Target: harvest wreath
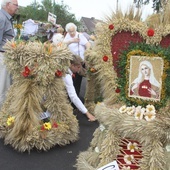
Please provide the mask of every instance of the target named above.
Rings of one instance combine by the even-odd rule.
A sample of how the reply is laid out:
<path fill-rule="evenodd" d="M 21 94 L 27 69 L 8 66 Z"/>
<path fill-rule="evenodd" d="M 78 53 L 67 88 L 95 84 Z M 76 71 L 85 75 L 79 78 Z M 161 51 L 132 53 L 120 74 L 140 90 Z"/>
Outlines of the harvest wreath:
<path fill-rule="evenodd" d="M 38 42 L 26 42 L 19 40 L 17 41 L 9 41 L 5 46 L 5 62 L 8 69 L 12 75 L 13 83 L 10 87 L 7 94 L 6 99 L 0 112 L 0 137 L 4 139 L 5 144 L 10 144 L 17 150 L 21 152 L 28 151 L 34 148 L 41 150 L 47 150 L 56 145 L 65 145 L 77 140 L 79 130 L 77 118 L 73 114 L 73 110 L 71 105 L 68 100 L 64 84 L 61 76 L 65 74 L 70 64 L 72 57 L 71 53 L 65 45 L 55 46 L 51 44 Z"/>
<path fill-rule="evenodd" d="M 94 133 L 94 136 L 87 151 L 81 152 L 78 156 L 76 165 L 78 170 L 96 170 L 116 160 L 121 170 L 139 169 L 142 170 L 162 170 L 169 169 L 169 165 L 170 153 L 166 151 L 166 146 L 170 143 L 169 139 L 170 131 L 170 114 L 169 110 L 170 106 L 169 89 L 170 80 L 169 76 L 170 72 L 169 57 L 170 52 L 169 45 L 169 25 L 159 25 L 159 27 L 150 27 L 145 23 L 141 21 L 141 16 L 139 12 L 134 13 L 134 9 L 130 9 L 125 15 L 119 10 L 110 17 L 106 17 L 106 22 L 98 24 L 95 45 L 91 50 L 86 51 L 87 63 L 96 70 L 95 74 L 89 74 L 88 90 L 86 94 L 87 98 L 86 102 L 91 108 L 95 108 L 94 112 L 100 124 Z M 101 92 L 104 99 L 103 102 L 94 106 L 92 102 L 96 92 Z M 141 78 L 145 77 L 140 87 L 139 84 Z M 148 75 L 152 75 L 150 82 Z M 95 89 L 99 83 L 98 90 Z M 164 12 L 168 12 L 169 17 L 169 10 Z"/>

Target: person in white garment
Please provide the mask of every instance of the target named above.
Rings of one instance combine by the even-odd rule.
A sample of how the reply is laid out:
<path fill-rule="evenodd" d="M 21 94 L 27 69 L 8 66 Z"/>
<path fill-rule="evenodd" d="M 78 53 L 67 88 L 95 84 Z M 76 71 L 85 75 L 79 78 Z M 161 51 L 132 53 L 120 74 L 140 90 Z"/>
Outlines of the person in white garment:
<path fill-rule="evenodd" d="M 84 54 L 85 50 L 89 49 L 91 46 L 88 40 L 87 39 L 83 34 L 78 32 L 77 30 L 77 26 L 73 23 L 68 23 L 65 28 L 65 29 L 67 33 L 63 41 L 68 47 L 73 54 L 78 55 L 79 55 L 82 59 L 84 63 L 85 59 Z M 82 76 L 77 73 L 75 78 L 74 80 L 74 84 L 76 91 L 77 95 L 80 96 L 80 89 L 82 80 Z"/>
<path fill-rule="evenodd" d="M 12 18 L 12 17 L 16 12 L 18 9 L 18 1 L 16 0 L 1 0 L 0 18 L 0 110 L 2 106 L 5 99 L 6 93 L 8 89 L 11 84 L 11 79 L 10 75 L 7 70 L 5 65 L 4 62 L 5 55 L 4 54 L 5 50 L 3 48 L 7 40 L 11 40 L 13 39 L 15 35 L 13 27 Z"/>
<path fill-rule="evenodd" d="M 68 46 L 68 47 L 73 54 L 78 55 L 82 58 L 83 62 L 84 60 L 84 53 L 86 49 L 90 48 L 91 45 L 90 44 L 85 36 L 81 33 L 77 32 L 77 26 L 73 23 L 68 23 L 65 28 L 65 29 L 67 33 L 64 39 L 64 44 L 65 42 Z"/>
<path fill-rule="evenodd" d="M 58 28 L 57 29 L 54 33 L 52 37 L 52 43 L 56 45 L 62 43 L 62 42 L 64 38 L 63 32 L 64 34 L 64 29 L 61 27 L 60 27 Z"/>
<path fill-rule="evenodd" d="M 79 98 L 76 93 L 75 88 L 73 84 L 73 75 L 80 70 L 82 66 L 81 64 L 82 60 L 79 56 L 75 55 L 73 55 L 73 60 L 70 61 L 70 66 L 68 70 L 68 72 L 65 76 L 65 77 L 62 78 L 65 84 L 66 89 L 70 100 L 77 108 L 79 111 L 86 115 L 89 121 L 95 121 L 96 119 L 87 109 Z"/>

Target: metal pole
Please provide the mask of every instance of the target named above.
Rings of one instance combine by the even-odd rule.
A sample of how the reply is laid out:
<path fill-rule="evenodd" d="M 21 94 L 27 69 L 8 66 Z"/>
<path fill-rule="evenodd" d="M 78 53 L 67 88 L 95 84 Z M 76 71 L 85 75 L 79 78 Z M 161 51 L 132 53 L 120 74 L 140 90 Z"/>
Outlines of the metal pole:
<path fill-rule="evenodd" d="M 54 15 L 55 11 L 55 0 L 53 0 L 52 12 Z"/>
<path fill-rule="evenodd" d="M 34 16 L 36 17 L 36 0 L 34 0 Z M 37 19 L 38 18 L 36 18 L 36 19 Z"/>
<path fill-rule="evenodd" d="M 118 1 L 120 0 L 117 0 L 117 8 L 116 6 L 117 10 L 118 12 Z"/>
<path fill-rule="evenodd" d="M 34 0 L 34 9 L 36 5 L 36 0 Z"/>

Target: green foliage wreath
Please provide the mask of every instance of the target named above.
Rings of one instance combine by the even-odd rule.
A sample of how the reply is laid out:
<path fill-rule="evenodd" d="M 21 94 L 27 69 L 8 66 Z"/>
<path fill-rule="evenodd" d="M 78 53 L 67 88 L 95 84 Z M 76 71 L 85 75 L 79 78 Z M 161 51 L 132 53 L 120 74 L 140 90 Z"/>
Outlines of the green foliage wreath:
<path fill-rule="evenodd" d="M 117 80 L 118 86 L 120 90 L 120 100 L 126 103 L 127 107 L 128 106 L 136 105 L 134 106 L 140 105 L 144 107 L 148 104 L 148 101 L 148 100 L 144 100 L 140 98 L 138 98 L 128 97 L 129 77 L 130 57 L 135 55 L 139 56 L 156 57 L 161 57 L 164 61 L 163 71 L 162 80 L 162 85 L 160 101 L 152 101 L 154 100 L 149 101 L 150 103 L 154 105 L 156 109 L 160 109 L 160 108 L 165 106 L 168 99 L 169 101 L 170 97 L 170 71 L 170 48 L 163 48 L 160 46 L 156 46 L 143 43 L 131 43 L 128 49 L 121 52 L 120 57 L 120 59 L 118 65 L 119 73 L 120 75 Z"/>

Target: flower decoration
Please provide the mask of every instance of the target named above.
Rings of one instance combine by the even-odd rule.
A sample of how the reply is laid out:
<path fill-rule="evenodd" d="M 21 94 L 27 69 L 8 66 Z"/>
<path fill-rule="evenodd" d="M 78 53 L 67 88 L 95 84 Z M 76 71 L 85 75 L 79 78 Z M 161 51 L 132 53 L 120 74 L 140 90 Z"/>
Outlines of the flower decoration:
<path fill-rule="evenodd" d="M 60 70 L 57 70 L 55 73 L 56 76 L 58 77 L 62 77 L 63 74 L 62 73 Z"/>
<path fill-rule="evenodd" d="M 154 30 L 150 28 L 149 30 L 148 28 L 147 35 L 150 37 L 154 36 Z"/>
<path fill-rule="evenodd" d="M 44 131 L 45 129 L 44 125 L 41 126 L 41 131 Z"/>
<path fill-rule="evenodd" d="M 48 130 L 48 131 L 52 129 L 53 128 L 58 128 L 59 124 L 57 122 L 53 122 L 51 125 L 51 122 L 46 122 L 42 124 L 40 128 L 41 131 Z"/>
<path fill-rule="evenodd" d="M 154 112 L 145 112 L 144 116 L 145 114 L 145 118 L 147 121 L 151 121 L 155 119 L 156 115 L 156 113 Z"/>
<path fill-rule="evenodd" d="M 41 128 L 42 132 L 44 130 L 51 130 L 52 127 L 50 122 L 47 122 L 43 124 Z"/>
<path fill-rule="evenodd" d="M 114 25 L 112 24 L 110 24 L 109 27 L 110 30 L 113 30 L 114 29 Z"/>
<path fill-rule="evenodd" d="M 52 52 L 52 45 L 49 43 L 44 43 L 44 48 L 45 52 L 49 53 L 48 54 L 49 56 Z"/>
<path fill-rule="evenodd" d="M 14 24 L 14 28 L 18 29 L 17 30 L 17 38 L 20 39 L 21 29 L 23 28 L 22 24 Z"/>
<path fill-rule="evenodd" d="M 23 28 L 22 24 L 14 24 L 14 28 L 18 29 L 22 29 Z"/>
<path fill-rule="evenodd" d="M 52 46 L 50 45 L 48 49 L 48 54 L 50 55 L 52 52 Z"/>
<path fill-rule="evenodd" d="M 149 104 L 149 105 L 146 106 L 146 112 L 155 112 L 155 107 L 154 106 Z"/>
<path fill-rule="evenodd" d="M 30 75 L 31 71 L 28 66 L 25 66 L 24 71 L 23 70 L 22 74 L 24 77 L 28 77 Z"/>
<path fill-rule="evenodd" d="M 108 56 L 103 56 L 103 61 L 106 62 L 108 61 Z"/>
<path fill-rule="evenodd" d="M 137 120 L 142 120 L 143 119 L 144 111 L 145 113 L 145 108 L 140 107 L 142 106 L 137 106 L 139 107 L 136 107 L 134 115 Z"/>
<path fill-rule="evenodd" d="M 90 72 L 93 73 L 97 72 L 96 71 L 96 69 L 94 68 L 90 68 Z"/>
<path fill-rule="evenodd" d="M 90 66 L 89 67 L 87 71 L 88 74 L 91 75 L 94 73 L 98 72 L 97 71 L 94 67 Z"/>
<path fill-rule="evenodd" d="M 130 164 L 129 165 L 133 163 L 134 159 L 134 156 L 132 155 L 125 155 L 124 158 L 124 162 L 125 160 L 126 164 Z"/>
<path fill-rule="evenodd" d="M 135 152 L 135 150 L 138 150 L 138 144 L 134 142 L 134 143 L 129 142 L 127 146 L 127 149 L 131 151 L 129 152 Z"/>
<path fill-rule="evenodd" d="M 134 106 L 128 107 L 125 105 L 124 105 L 119 109 L 120 113 L 127 113 L 129 115 L 134 115 L 135 119 L 140 120 L 142 120 L 144 117 L 146 121 L 150 121 L 155 119 L 156 115 L 155 107 L 154 106 L 149 104 L 149 105 L 146 106 L 146 108 L 142 108 L 142 106 L 138 106 L 136 107 Z"/>
<path fill-rule="evenodd" d="M 52 125 L 53 128 L 57 128 L 58 126 L 58 125 L 55 121 Z"/>
<path fill-rule="evenodd" d="M 16 48 L 16 43 L 14 42 L 11 43 L 12 48 Z"/>
<path fill-rule="evenodd" d="M 124 113 L 128 110 L 127 109 L 126 105 L 123 106 L 119 109 L 120 113 Z"/>
<path fill-rule="evenodd" d="M 146 108 L 146 112 L 144 113 L 145 117 L 146 120 L 149 121 L 154 120 L 156 116 L 156 114 L 155 107 L 152 105 L 147 105 Z"/>
<path fill-rule="evenodd" d="M 7 121 L 7 125 L 9 126 L 13 124 L 14 122 L 14 117 L 12 116 L 8 118 Z"/>
<path fill-rule="evenodd" d="M 126 110 L 127 114 L 130 115 L 134 114 L 135 110 L 135 106 L 130 106 L 132 107 L 127 107 Z"/>
<path fill-rule="evenodd" d="M 120 93 L 121 90 L 118 88 L 116 88 L 115 92 L 118 93 Z"/>

